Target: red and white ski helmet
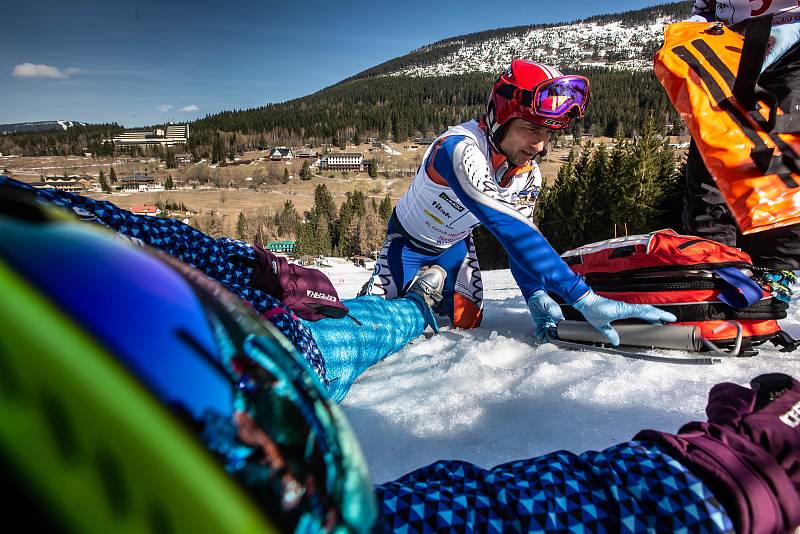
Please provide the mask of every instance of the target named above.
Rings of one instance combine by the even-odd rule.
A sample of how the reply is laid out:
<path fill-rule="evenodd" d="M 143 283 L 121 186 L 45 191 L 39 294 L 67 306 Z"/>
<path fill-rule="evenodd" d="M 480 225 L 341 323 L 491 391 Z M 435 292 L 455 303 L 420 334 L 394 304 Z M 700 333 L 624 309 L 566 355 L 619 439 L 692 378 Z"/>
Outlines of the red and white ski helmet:
<path fill-rule="evenodd" d="M 520 118 L 550 129 L 563 129 L 568 127 L 573 118 L 583 116 L 589 97 L 589 82 L 584 76 L 564 75 L 555 68 L 531 61 L 516 58 L 499 77 L 492 88 L 487 105 L 486 121 L 491 137 L 507 122 L 513 118 Z"/>

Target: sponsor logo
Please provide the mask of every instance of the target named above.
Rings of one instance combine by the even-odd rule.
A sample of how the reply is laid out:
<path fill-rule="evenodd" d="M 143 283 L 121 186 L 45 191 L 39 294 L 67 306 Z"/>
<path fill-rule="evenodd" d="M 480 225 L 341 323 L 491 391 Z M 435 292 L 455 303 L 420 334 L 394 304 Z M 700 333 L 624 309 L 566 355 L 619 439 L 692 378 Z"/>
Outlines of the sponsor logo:
<path fill-rule="evenodd" d="M 788 411 L 779 418 L 781 422 L 792 428 L 800 427 L 800 402 L 798 402 Z"/>
<path fill-rule="evenodd" d="M 444 221 L 435 215 L 426 208 L 425 210 L 424 208 L 424 213 L 429 217 L 439 224 L 444 224 Z"/>
<path fill-rule="evenodd" d="M 448 219 L 452 219 L 452 218 L 449 212 L 445 208 L 442 204 L 435 200 L 432 201 L 432 206 L 443 215 Z"/>
<path fill-rule="evenodd" d="M 336 302 L 339 300 L 335 297 L 324 293 L 310 290 L 307 290 L 307 296 L 313 298 L 331 301 L 332 302 Z"/>
<path fill-rule="evenodd" d="M 463 212 L 465 208 L 465 207 L 454 201 L 447 195 L 443 192 L 439 194 L 439 198 L 443 199 L 445 201 L 450 204 L 453 208 L 459 212 Z"/>

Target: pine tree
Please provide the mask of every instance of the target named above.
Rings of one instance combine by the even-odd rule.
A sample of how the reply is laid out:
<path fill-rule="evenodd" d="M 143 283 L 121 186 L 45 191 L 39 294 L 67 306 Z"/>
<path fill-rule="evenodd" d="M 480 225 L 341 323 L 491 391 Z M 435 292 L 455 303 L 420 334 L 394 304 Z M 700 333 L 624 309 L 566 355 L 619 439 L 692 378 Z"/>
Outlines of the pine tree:
<path fill-rule="evenodd" d="M 243 212 L 240 211 L 237 221 L 236 228 L 236 235 L 239 240 L 243 241 L 247 241 L 248 238 L 247 233 L 247 220 Z"/>
<path fill-rule="evenodd" d="M 283 185 L 284 184 L 288 183 L 289 179 L 289 173 L 288 168 L 285 167 L 284 170 L 282 181 Z"/>
<path fill-rule="evenodd" d="M 211 163 L 214 164 L 221 162 L 225 163 L 224 162 L 225 158 L 225 151 L 223 142 L 221 136 L 217 133 L 215 136 L 212 150 Z"/>
<path fill-rule="evenodd" d="M 368 173 L 371 178 L 377 178 L 377 165 L 376 163 L 373 159 L 369 164 L 368 169 Z"/>
<path fill-rule="evenodd" d="M 110 169 L 110 183 L 113 184 L 117 183 L 117 177 L 114 169 L 113 166 Z"/>
<path fill-rule="evenodd" d="M 573 138 L 575 143 L 577 144 L 581 143 L 583 134 L 583 127 L 581 123 L 580 122 L 576 122 L 575 126 L 573 128 Z"/>
<path fill-rule="evenodd" d="M 312 174 L 308 160 L 304 160 L 300 173 L 300 176 L 301 180 L 309 180 L 312 178 Z"/>
<path fill-rule="evenodd" d="M 283 238 L 288 238 L 294 235 L 299 221 L 299 217 L 291 200 L 286 200 L 280 213 L 276 217 L 276 224 L 278 235 Z"/>
<path fill-rule="evenodd" d="M 173 169 L 177 167 L 177 164 L 174 150 L 172 148 L 168 148 L 166 152 L 165 159 L 166 169 Z"/>
<path fill-rule="evenodd" d="M 165 182 L 164 186 L 166 190 L 170 190 L 174 189 L 174 182 L 171 176 L 171 174 L 168 174 L 168 176 Z"/>
<path fill-rule="evenodd" d="M 349 252 L 351 239 L 350 232 L 351 224 L 354 220 L 351 198 L 351 194 L 347 192 L 347 197 L 341 206 L 339 212 L 339 217 L 336 225 L 335 238 L 335 245 L 339 254 L 343 256 L 347 256 Z"/>
<path fill-rule="evenodd" d="M 314 195 L 314 209 L 323 214 L 330 220 L 335 220 L 336 216 L 336 207 L 332 196 L 325 184 L 320 184 L 315 188 Z"/>
<path fill-rule="evenodd" d="M 106 193 L 111 193 L 111 188 L 104 174 L 102 168 L 99 173 L 99 177 L 98 180 L 102 191 Z"/>
<path fill-rule="evenodd" d="M 582 242 L 593 242 L 605 239 L 609 234 L 609 230 L 612 226 L 610 210 L 608 208 L 611 197 L 609 193 L 608 181 L 610 177 L 609 168 L 610 163 L 606 146 L 602 143 L 593 151 L 587 175 L 588 181 L 584 184 L 585 190 L 584 198 L 588 201 L 583 203 L 583 211 L 580 215 L 583 220 L 583 229 Z"/>
<path fill-rule="evenodd" d="M 306 219 L 298 224 L 296 231 L 297 239 L 295 248 L 298 255 L 313 255 L 317 253 L 318 247 L 313 231 L 313 225 L 310 220 Z"/>
<path fill-rule="evenodd" d="M 629 150 L 630 165 L 626 183 L 621 184 L 625 195 L 620 200 L 621 214 L 628 226 L 631 233 L 639 233 L 652 230 L 652 225 L 659 215 L 656 208 L 674 172 L 674 158 L 671 151 L 667 150 L 663 141 L 658 139 L 655 123 L 651 116 L 644 124 L 641 135 Z"/>
<path fill-rule="evenodd" d="M 384 222 L 388 221 L 391 215 L 392 209 L 392 204 L 391 199 L 388 193 L 381 202 L 379 206 L 378 212 L 381 218 Z"/>

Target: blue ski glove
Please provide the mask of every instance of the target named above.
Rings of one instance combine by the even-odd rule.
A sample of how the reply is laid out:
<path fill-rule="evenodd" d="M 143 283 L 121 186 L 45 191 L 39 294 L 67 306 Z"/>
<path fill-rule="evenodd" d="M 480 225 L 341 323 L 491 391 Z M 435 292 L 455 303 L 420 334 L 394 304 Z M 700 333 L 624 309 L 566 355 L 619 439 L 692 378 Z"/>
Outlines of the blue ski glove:
<path fill-rule="evenodd" d="M 543 290 L 538 290 L 529 298 L 527 304 L 535 323 L 535 335 L 540 340 L 546 340 L 545 334 L 548 327 L 556 326 L 558 322 L 564 320 L 564 316 L 558 304 Z"/>
<path fill-rule="evenodd" d="M 635 318 L 644 320 L 654 324 L 665 322 L 672 322 L 676 321 L 676 316 L 671 313 L 663 311 L 653 306 L 645 304 L 630 304 L 601 297 L 591 290 L 572 305 L 585 317 L 588 322 L 604 335 L 613 346 L 618 346 L 620 342 L 619 335 L 610 323 L 616 320 Z"/>

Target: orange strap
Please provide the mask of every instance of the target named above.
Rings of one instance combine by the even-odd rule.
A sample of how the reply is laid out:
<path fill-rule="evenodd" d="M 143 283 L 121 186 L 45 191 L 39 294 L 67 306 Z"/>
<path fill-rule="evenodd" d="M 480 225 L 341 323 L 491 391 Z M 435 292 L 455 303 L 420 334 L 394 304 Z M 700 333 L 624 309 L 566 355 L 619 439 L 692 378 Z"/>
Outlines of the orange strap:
<path fill-rule="evenodd" d="M 687 125 L 705 164 L 730 208 L 742 233 L 747 234 L 800 223 L 800 136 L 796 133 L 777 133 L 767 130 L 768 109 L 763 104 L 756 110 L 748 110 L 734 99 L 732 91 L 743 45 L 743 37 L 725 27 L 722 31 L 708 32 L 714 23 L 698 22 L 682 22 L 666 26 L 664 45 L 655 57 L 654 68 L 672 103 Z"/>

